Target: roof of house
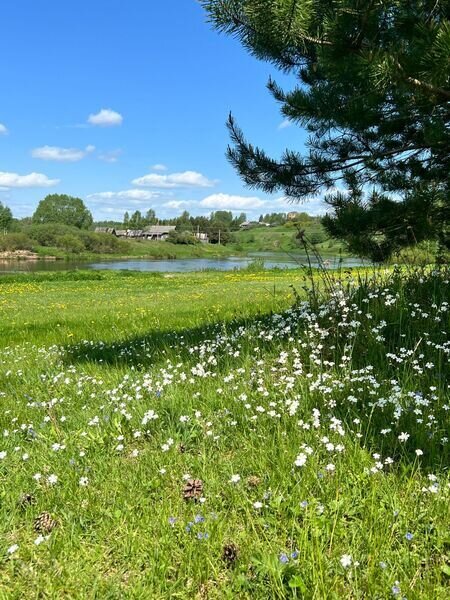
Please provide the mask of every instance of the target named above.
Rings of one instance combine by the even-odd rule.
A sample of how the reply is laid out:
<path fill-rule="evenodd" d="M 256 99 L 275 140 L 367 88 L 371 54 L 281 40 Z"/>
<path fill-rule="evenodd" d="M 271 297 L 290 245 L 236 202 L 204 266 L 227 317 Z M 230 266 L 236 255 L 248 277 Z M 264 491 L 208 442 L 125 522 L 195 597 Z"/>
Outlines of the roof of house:
<path fill-rule="evenodd" d="M 95 230 L 96 233 L 114 233 L 116 232 L 115 228 L 107 227 L 96 227 Z"/>
<path fill-rule="evenodd" d="M 171 231 L 174 231 L 176 228 L 176 226 L 168 226 L 157 225 L 153 226 L 150 226 L 144 229 L 145 234 L 156 235 L 162 235 L 167 234 Z"/>

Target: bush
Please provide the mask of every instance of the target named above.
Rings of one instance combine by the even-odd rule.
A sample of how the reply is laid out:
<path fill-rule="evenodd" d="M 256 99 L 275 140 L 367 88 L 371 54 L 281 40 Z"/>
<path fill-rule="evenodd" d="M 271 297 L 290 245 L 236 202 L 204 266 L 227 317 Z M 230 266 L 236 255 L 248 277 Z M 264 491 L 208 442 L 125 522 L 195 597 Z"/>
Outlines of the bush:
<path fill-rule="evenodd" d="M 26 234 L 22 233 L 11 233 L 4 236 L 0 237 L 0 251 L 30 250 L 32 250 L 33 245 L 32 241 Z"/>
<path fill-rule="evenodd" d="M 194 245 L 199 242 L 192 233 L 188 231 L 179 232 L 177 231 L 170 231 L 166 240 L 172 243 L 177 244 Z"/>
<path fill-rule="evenodd" d="M 104 233 L 84 232 L 79 232 L 79 236 L 88 251 L 95 253 L 108 254 L 121 253 L 127 253 L 128 247 L 127 242 L 120 240 L 113 235 Z"/>
<path fill-rule="evenodd" d="M 72 234 L 66 234 L 56 239 L 56 246 L 68 252 L 78 254 L 82 253 L 85 249 L 85 246 L 80 238 Z"/>
<path fill-rule="evenodd" d="M 65 235 L 71 235 L 78 238 L 80 232 L 77 228 L 68 226 L 63 224 L 51 223 L 38 225 L 32 225 L 24 228 L 24 232 L 31 238 L 36 241 L 38 245 L 52 247 L 58 246 L 58 240 Z"/>

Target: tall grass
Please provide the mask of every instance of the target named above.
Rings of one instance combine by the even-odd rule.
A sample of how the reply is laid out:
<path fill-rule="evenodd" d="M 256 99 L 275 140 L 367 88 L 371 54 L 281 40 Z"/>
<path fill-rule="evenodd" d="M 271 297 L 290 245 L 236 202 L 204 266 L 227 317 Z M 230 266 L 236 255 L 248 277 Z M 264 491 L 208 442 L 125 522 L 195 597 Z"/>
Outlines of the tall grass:
<path fill-rule="evenodd" d="M 193 282 L 181 276 L 153 278 L 109 276 L 100 281 L 51 280 L 10 283 L 0 288 L 0 307 L 13 301 L 15 312 L 31 321 L 30 337 L 3 337 L 0 370 L 1 411 L 0 474 L 3 484 L 0 511 L 2 522 L 0 597 L 97 598 L 333 598 L 448 598 L 449 573 L 448 503 L 450 494 L 448 437 L 450 408 L 447 389 L 449 342 L 448 269 L 429 269 L 345 272 L 331 280 L 315 279 L 314 294 L 301 273 L 196 274 Z M 73 338 L 44 327 L 53 326 L 55 297 L 71 307 Z M 33 531 L 35 517 L 48 512 L 59 524 L 49 533 Z M 185 484 L 190 479 L 200 479 L 203 487 L 197 498 L 184 499 Z M 31 296 L 40 305 L 40 315 L 27 313 Z M 297 291 L 295 300 L 286 296 L 291 282 Z M 271 280 L 279 287 L 275 296 L 268 292 Z M 139 304 L 153 313 L 133 311 Z M 29 285 L 28 295 L 18 292 Z M 117 329 L 111 329 L 115 312 Z"/>

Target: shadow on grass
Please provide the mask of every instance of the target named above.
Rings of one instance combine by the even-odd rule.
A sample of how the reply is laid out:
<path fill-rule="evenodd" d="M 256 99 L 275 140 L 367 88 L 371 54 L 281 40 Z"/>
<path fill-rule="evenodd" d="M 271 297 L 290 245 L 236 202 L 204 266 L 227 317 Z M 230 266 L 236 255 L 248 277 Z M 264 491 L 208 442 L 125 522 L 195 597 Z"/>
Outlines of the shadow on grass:
<path fill-rule="evenodd" d="M 72 364 L 79 363 L 93 363 L 116 367 L 125 366 L 143 369 L 160 364 L 168 359 L 176 359 L 190 364 L 199 362 L 198 352 L 190 351 L 199 346 L 220 340 L 221 334 L 228 337 L 233 335 L 243 328 L 251 328 L 257 323 L 262 323 L 268 320 L 273 316 L 269 313 L 264 315 L 258 314 L 251 317 L 230 319 L 229 321 L 220 321 L 189 328 L 163 331 L 158 330 L 116 341 L 108 342 L 95 341 L 64 346 L 64 362 Z M 217 367 L 220 371 L 222 361 L 219 356 Z"/>
<path fill-rule="evenodd" d="M 131 367 L 142 370 L 164 364 L 169 358 L 173 362 L 182 362 L 188 370 L 199 362 L 199 347 L 218 342 L 223 338 L 232 339 L 238 336 L 241 352 L 239 357 L 230 356 L 226 343 L 222 347 L 223 351 L 214 353 L 218 363 L 210 369 L 222 376 L 229 368 L 236 369 L 249 357 L 254 356 L 255 330 L 270 324 L 271 314 L 220 322 L 174 331 L 156 331 L 114 342 L 91 342 L 65 347 L 65 362 L 72 364 L 88 363 L 114 367 Z M 442 444 L 442 437 L 445 433 L 445 422 L 450 428 L 449 413 L 440 409 L 436 413 L 443 434 L 433 434 L 424 426 L 419 426 L 412 408 L 406 411 L 397 426 L 393 427 L 393 413 L 380 411 L 369 415 L 370 409 L 363 401 L 355 405 L 342 402 L 335 407 L 332 414 L 354 429 L 353 420 L 357 418 L 367 425 L 360 443 L 372 452 L 381 452 L 384 458 L 391 456 L 402 469 L 410 470 L 417 461 L 416 449 L 424 450 L 424 454 L 420 459 L 421 468 L 437 471 L 449 466 L 449 445 Z M 260 356 L 267 359 L 268 369 L 274 356 L 285 344 L 284 339 L 270 341 L 258 339 L 257 344 L 261 350 Z M 380 357 L 376 370 L 388 381 L 398 379 L 399 372 Z M 428 394 L 431 382 L 430 377 L 423 377 L 418 383 L 418 393 Z M 362 368 L 366 355 L 362 348 L 356 354 L 354 368 Z M 406 444 L 399 442 L 398 435 L 403 430 L 410 436 Z M 240 335 L 242 330 L 253 329 L 253 334 L 248 338 Z M 391 434 L 382 436 L 379 432 L 384 429 L 392 429 Z M 384 355 L 394 341 L 387 340 Z"/>

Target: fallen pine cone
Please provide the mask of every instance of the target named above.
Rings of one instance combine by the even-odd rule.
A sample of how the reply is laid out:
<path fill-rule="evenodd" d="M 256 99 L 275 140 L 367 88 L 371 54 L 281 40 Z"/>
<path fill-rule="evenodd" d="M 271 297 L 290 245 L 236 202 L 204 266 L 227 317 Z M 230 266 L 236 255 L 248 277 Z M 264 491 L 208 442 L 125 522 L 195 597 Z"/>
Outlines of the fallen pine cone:
<path fill-rule="evenodd" d="M 36 503 L 36 499 L 33 495 L 29 493 L 22 494 L 18 501 L 18 506 L 23 509 L 24 509 L 28 506 L 32 505 Z"/>
<path fill-rule="evenodd" d="M 222 559 L 228 567 L 231 567 L 235 562 L 238 556 L 239 551 L 237 546 L 232 542 L 224 545 L 222 555 Z"/>
<path fill-rule="evenodd" d="M 247 480 L 248 485 L 252 487 L 257 487 L 261 482 L 261 478 L 257 476 L 253 475 L 251 476 L 249 476 Z"/>
<path fill-rule="evenodd" d="M 34 530 L 37 532 L 48 534 L 59 524 L 55 519 L 53 519 L 49 512 L 43 512 L 35 518 L 34 523 Z"/>
<path fill-rule="evenodd" d="M 196 500 L 200 498 L 202 494 L 203 490 L 203 482 L 198 479 L 191 479 L 186 482 L 183 491 L 183 496 L 185 500 L 193 499 Z"/>

